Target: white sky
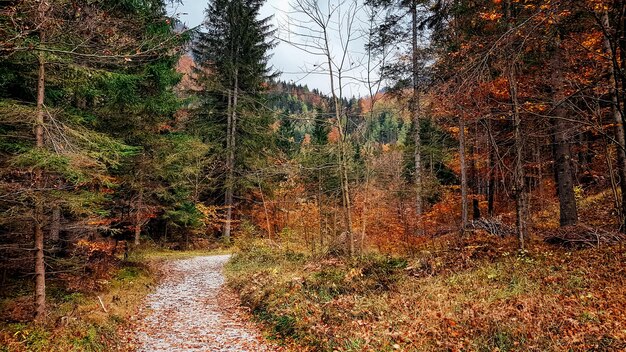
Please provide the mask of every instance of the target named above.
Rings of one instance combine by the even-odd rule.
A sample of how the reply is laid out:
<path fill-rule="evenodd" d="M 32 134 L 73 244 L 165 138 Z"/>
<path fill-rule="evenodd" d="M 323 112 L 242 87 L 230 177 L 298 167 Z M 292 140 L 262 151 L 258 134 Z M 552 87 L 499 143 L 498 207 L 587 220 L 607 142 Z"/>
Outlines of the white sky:
<path fill-rule="evenodd" d="M 328 74 L 307 74 L 312 68 L 317 67 L 324 62 L 323 58 L 309 54 L 284 42 L 279 42 L 278 46 L 273 51 L 273 56 L 270 61 L 274 68 L 282 73 L 280 79 L 288 82 L 292 81 L 307 86 L 311 89 L 316 88 L 325 93 L 330 93 L 330 86 Z M 177 4 L 168 8 L 171 15 L 178 14 L 177 17 L 188 27 L 194 27 L 200 25 L 204 18 L 204 10 L 207 4 L 207 0 L 183 0 L 183 4 Z M 291 10 L 289 0 L 268 0 L 261 11 L 261 16 L 265 17 L 273 15 L 273 20 L 275 28 L 286 27 L 286 12 Z M 353 57 L 349 60 L 354 62 L 354 67 L 360 67 L 352 72 L 350 76 L 359 76 L 362 80 L 366 75 L 366 69 L 359 66 L 358 62 L 363 54 L 365 40 L 361 39 L 352 43 L 351 50 Z M 348 98 L 359 95 L 364 96 L 368 94 L 366 86 L 354 80 L 346 80 L 343 95 Z M 338 36 L 330 39 L 332 46 L 337 50 L 339 43 Z M 362 23 L 355 23 L 355 32 L 365 25 Z M 286 39 L 288 33 L 284 31 L 279 31 L 278 35 Z M 357 18 L 366 18 L 365 14 L 361 13 Z M 294 18 L 303 19 L 302 15 Z"/>

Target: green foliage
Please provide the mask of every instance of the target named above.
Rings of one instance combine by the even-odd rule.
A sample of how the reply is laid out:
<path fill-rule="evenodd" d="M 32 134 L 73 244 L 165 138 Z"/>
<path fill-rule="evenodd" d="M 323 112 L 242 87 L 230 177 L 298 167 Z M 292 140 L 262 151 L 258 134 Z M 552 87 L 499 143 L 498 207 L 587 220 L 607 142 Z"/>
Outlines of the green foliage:
<path fill-rule="evenodd" d="M 440 198 L 441 185 L 449 185 L 458 184 L 459 181 L 457 176 L 447 165 L 447 164 L 453 153 L 456 143 L 453 137 L 430 119 L 420 119 L 420 128 L 421 146 L 420 151 L 421 155 L 424 187 L 422 196 L 431 203 L 436 203 Z M 413 156 L 415 143 L 413 138 L 414 130 L 413 124 L 411 124 L 411 128 L 408 132 L 410 136 L 404 148 L 404 175 L 407 180 L 413 180 L 413 176 L 415 171 L 414 157 Z"/>
<path fill-rule="evenodd" d="M 200 228 L 203 224 L 202 220 L 204 215 L 195 207 L 195 204 L 188 202 L 182 204 L 172 209 L 167 209 L 163 215 L 163 218 L 170 221 L 174 225 L 185 228 Z"/>
<path fill-rule="evenodd" d="M 127 266 L 118 271 L 115 277 L 116 280 L 123 281 L 131 281 L 135 279 L 136 279 L 142 275 L 147 275 L 146 271 L 144 269 L 134 266 Z"/>
<path fill-rule="evenodd" d="M 72 339 L 71 344 L 76 348 L 82 351 L 90 351 L 96 352 L 105 351 L 108 349 L 106 345 L 103 340 L 107 335 L 106 331 L 104 331 L 93 326 L 90 326 L 87 330 L 83 332 L 82 336 Z"/>
<path fill-rule="evenodd" d="M 45 150 L 33 148 L 17 156 L 13 160 L 13 166 L 18 167 L 25 168 L 32 172 L 38 169 L 55 173 L 66 179 L 67 181 L 75 184 L 79 184 L 88 181 L 88 175 L 80 169 L 73 167 L 74 160 L 67 156 L 61 155 Z"/>
<path fill-rule="evenodd" d="M 193 54 L 197 67 L 196 84 L 205 88 L 199 95 L 198 105 L 194 112 L 196 120 L 193 124 L 203 141 L 211 143 L 218 159 L 220 167 L 208 171 L 212 179 L 211 191 L 206 196 L 213 203 L 222 204 L 225 194 L 240 193 L 261 187 L 265 180 L 259 171 L 265 169 L 275 149 L 275 136 L 270 127 L 274 123 L 275 115 L 266 108 L 265 84 L 273 77 L 272 68 L 268 65 L 269 51 L 276 43 L 272 40 L 273 31 L 269 18 L 259 18 L 259 11 L 264 2 L 257 0 L 215 0 L 209 2 L 205 22 L 206 32 L 199 33 L 194 43 Z"/>
<path fill-rule="evenodd" d="M 294 317 L 286 315 L 279 315 L 281 316 L 261 317 L 261 319 L 272 322 L 273 326 L 274 333 L 284 338 L 286 337 L 297 338 L 297 331 L 295 326 L 296 320 Z"/>
<path fill-rule="evenodd" d="M 26 325 L 21 324 L 17 324 L 12 327 L 16 332 L 14 333 L 16 337 L 27 349 L 29 351 L 37 352 L 42 351 L 47 351 L 49 344 L 50 346 L 51 338 L 50 333 L 42 327 L 30 327 Z"/>

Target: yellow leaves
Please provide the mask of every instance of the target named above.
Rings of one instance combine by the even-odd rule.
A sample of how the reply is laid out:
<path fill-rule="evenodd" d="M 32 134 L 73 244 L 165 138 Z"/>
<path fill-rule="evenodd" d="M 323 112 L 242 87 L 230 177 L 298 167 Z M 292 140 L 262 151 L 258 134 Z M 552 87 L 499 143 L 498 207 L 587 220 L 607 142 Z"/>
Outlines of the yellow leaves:
<path fill-rule="evenodd" d="M 493 11 L 495 12 L 483 12 L 479 13 L 479 17 L 484 20 L 491 21 L 497 21 L 501 19 L 503 15 L 500 13 Z"/>
<path fill-rule="evenodd" d="M 545 103 L 539 102 L 540 103 L 532 102 L 528 102 L 528 101 L 523 103 L 523 110 L 530 112 L 539 113 L 547 111 L 549 109 L 549 105 Z"/>
<path fill-rule="evenodd" d="M 601 12 L 608 11 L 609 7 L 608 3 L 604 0 L 587 0 L 588 3 L 593 10 L 593 11 L 597 12 Z"/>
<path fill-rule="evenodd" d="M 587 33 L 585 37 L 582 43 L 582 44 L 586 49 L 591 50 L 599 45 L 601 41 L 601 36 L 599 36 L 597 32 L 592 32 L 594 33 Z"/>
<path fill-rule="evenodd" d="M 203 216 L 201 220 L 205 227 L 206 228 L 211 228 L 216 229 L 220 227 L 224 220 L 221 214 L 225 207 L 214 206 L 210 205 L 206 205 L 202 203 L 196 203 L 195 207 Z"/>
<path fill-rule="evenodd" d="M 354 278 L 361 277 L 363 276 L 362 269 L 363 268 L 357 267 L 350 269 L 348 273 L 346 274 L 345 279 L 347 281 L 349 281 L 353 279 Z"/>
<path fill-rule="evenodd" d="M 499 77 L 487 84 L 485 88 L 489 90 L 490 94 L 495 98 L 499 100 L 510 100 L 509 89 L 509 80 L 505 77 Z"/>

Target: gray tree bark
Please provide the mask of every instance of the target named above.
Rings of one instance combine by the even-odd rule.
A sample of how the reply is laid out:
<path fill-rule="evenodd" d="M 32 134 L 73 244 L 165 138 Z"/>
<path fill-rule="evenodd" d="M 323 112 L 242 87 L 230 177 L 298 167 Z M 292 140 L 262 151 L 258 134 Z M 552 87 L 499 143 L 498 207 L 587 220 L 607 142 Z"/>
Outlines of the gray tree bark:
<path fill-rule="evenodd" d="M 569 143 L 570 137 L 568 133 L 571 128 L 571 123 L 567 120 L 567 111 L 564 106 L 565 96 L 562 91 L 564 83 L 562 68 L 562 59 L 560 44 L 560 39 L 557 34 L 556 41 L 556 51 L 552 59 L 552 82 L 554 89 L 553 95 L 554 127 L 555 153 L 555 171 L 560 212 L 560 226 L 576 225 L 578 219 L 576 201 L 574 191 L 574 180 L 573 171 L 571 165 L 571 153 Z"/>
<path fill-rule="evenodd" d="M 621 206 L 618 210 L 620 219 L 620 227 L 622 231 L 626 231 L 626 136 L 624 127 L 625 119 L 620 101 L 618 93 L 619 87 L 617 83 L 616 74 L 621 68 L 616 67 L 617 61 L 613 52 L 609 38 L 605 34 L 603 42 L 603 47 L 605 54 L 612 58 L 609 68 L 609 93 L 611 100 L 612 113 L 615 124 L 614 137 L 617 144 L 616 148 L 617 154 L 617 167 L 621 192 Z M 610 27 L 609 18 L 606 9 L 602 15 L 602 24 L 606 33 L 609 33 Z"/>
<path fill-rule="evenodd" d="M 236 67 L 234 74 L 234 80 L 232 90 L 232 104 L 230 107 L 230 115 L 228 120 L 227 133 L 227 174 L 225 195 L 226 219 L 224 230 L 223 239 L 226 243 L 229 243 L 231 239 L 232 223 L 234 187 L 235 150 L 236 142 L 236 128 L 238 99 L 238 86 L 239 82 L 238 77 L 238 70 Z"/>

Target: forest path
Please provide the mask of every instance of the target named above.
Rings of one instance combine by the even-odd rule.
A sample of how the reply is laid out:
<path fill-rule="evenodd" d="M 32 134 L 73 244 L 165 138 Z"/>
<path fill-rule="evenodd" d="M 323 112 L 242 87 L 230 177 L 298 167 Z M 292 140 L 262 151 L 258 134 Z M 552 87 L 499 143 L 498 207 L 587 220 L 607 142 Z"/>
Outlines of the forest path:
<path fill-rule="evenodd" d="M 223 266 L 231 255 L 213 255 L 171 261 L 164 264 L 164 276 L 155 292 L 147 296 L 145 303 L 135 324 L 134 343 L 138 352 L 183 351 L 187 352 L 256 351 L 274 351 L 263 340 L 261 335 L 238 304 L 238 300 L 234 295 L 223 288 L 225 279 L 222 273 Z"/>

